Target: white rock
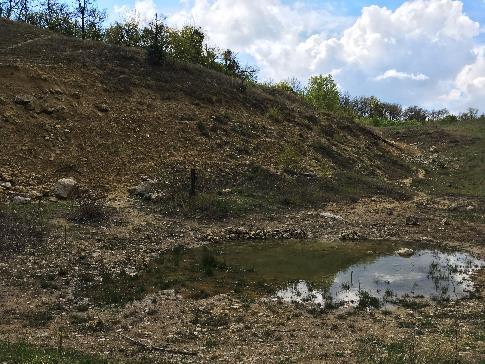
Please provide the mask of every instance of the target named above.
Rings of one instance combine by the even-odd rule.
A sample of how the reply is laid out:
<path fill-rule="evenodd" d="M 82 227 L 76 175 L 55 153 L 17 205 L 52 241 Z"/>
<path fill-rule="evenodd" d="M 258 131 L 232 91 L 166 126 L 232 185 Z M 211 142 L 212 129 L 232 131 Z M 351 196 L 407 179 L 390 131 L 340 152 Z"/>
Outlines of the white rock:
<path fill-rule="evenodd" d="M 58 180 L 54 188 L 54 193 L 56 197 L 63 198 L 68 198 L 73 197 L 76 193 L 78 189 L 78 183 L 72 178 L 64 178 Z"/>
<path fill-rule="evenodd" d="M 10 182 L 0 182 L 0 187 L 2 187 L 6 189 L 10 189 L 12 186 Z"/>
<path fill-rule="evenodd" d="M 29 198 L 20 196 L 16 196 L 12 199 L 13 203 L 20 204 L 26 204 L 30 202 L 32 200 Z"/>
<path fill-rule="evenodd" d="M 403 257 L 409 257 L 413 255 L 414 254 L 414 250 L 409 248 L 403 248 L 395 252 L 400 256 Z"/>
<path fill-rule="evenodd" d="M 327 218 L 339 220 L 343 220 L 343 218 L 341 216 L 327 212 L 322 212 L 321 211 L 320 216 Z"/>

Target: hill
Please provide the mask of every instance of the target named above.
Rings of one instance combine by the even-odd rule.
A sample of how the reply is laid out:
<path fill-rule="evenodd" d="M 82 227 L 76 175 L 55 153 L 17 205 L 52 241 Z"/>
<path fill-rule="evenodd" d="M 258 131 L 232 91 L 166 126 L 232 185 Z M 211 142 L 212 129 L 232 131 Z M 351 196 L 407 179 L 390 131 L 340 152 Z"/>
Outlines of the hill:
<path fill-rule="evenodd" d="M 353 198 L 380 193 L 402 198 L 402 193 L 393 188 L 394 182 L 410 175 L 412 170 L 403 160 L 403 151 L 375 133 L 351 121 L 328 114 L 318 114 L 295 96 L 259 85 L 242 85 L 241 81 L 196 65 L 171 63 L 160 66 L 148 65 L 141 50 L 116 47 L 102 43 L 69 38 L 21 24 L 1 20 L 0 25 L 0 148 L 0 172 L 14 182 L 14 193 L 49 194 L 56 179 L 73 176 L 86 189 L 98 195 L 121 192 L 147 178 L 156 179 L 163 188 L 157 196 L 185 190 L 190 168 L 196 168 L 199 175 L 199 189 L 210 194 L 228 190 L 228 199 L 249 201 L 250 206 L 262 203 L 298 205 L 332 200 L 335 196 Z"/>

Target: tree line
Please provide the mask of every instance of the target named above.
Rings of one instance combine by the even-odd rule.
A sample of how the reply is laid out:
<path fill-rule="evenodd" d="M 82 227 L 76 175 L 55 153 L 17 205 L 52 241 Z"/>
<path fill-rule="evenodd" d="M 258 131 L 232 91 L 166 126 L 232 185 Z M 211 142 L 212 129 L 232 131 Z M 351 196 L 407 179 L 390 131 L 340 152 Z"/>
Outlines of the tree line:
<path fill-rule="evenodd" d="M 374 96 L 369 96 L 353 97 L 348 94 L 340 91 L 335 81 L 331 75 L 318 75 L 310 78 L 305 88 L 297 79 L 291 79 L 275 83 L 269 83 L 267 86 L 292 93 L 301 97 L 308 103 L 319 110 L 342 114 L 376 126 L 382 126 L 391 125 L 401 122 L 417 122 L 421 123 L 429 121 L 443 121 L 448 122 L 472 120 L 485 120 L 485 114 L 479 115 L 478 109 L 470 108 L 465 112 L 455 115 L 451 113 L 446 109 L 430 110 L 414 105 L 408 107 L 404 107 L 396 103 L 385 102 Z"/>
<path fill-rule="evenodd" d="M 146 50 L 148 61 L 159 64 L 172 60 L 197 64 L 245 80 L 256 81 L 257 69 L 251 66 L 244 66 L 238 61 L 236 53 L 228 49 L 222 50 L 208 45 L 206 35 L 200 27 L 188 25 L 178 29 L 166 25 L 163 18 L 156 15 L 152 21 L 145 26 L 134 16 L 128 19 L 105 26 L 106 18 L 106 11 L 98 8 L 93 0 L 76 0 L 72 3 L 65 3 L 58 0 L 0 0 L 0 17 L 27 23 L 68 36 L 105 42 L 113 45 L 142 48 Z"/>

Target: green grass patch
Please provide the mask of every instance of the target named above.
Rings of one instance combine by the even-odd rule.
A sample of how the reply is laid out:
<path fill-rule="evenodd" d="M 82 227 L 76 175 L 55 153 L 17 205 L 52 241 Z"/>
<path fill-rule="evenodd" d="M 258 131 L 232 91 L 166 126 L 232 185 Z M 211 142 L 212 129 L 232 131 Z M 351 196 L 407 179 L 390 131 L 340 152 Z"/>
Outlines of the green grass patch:
<path fill-rule="evenodd" d="M 62 363 L 69 364 L 97 364 L 108 363 L 108 361 L 95 356 L 85 354 L 75 351 L 65 351 L 52 348 L 48 348 L 32 345 L 25 343 L 11 343 L 0 341 L 0 362 L 3 363 L 15 364 L 19 363 L 32 364 L 58 364 Z"/>

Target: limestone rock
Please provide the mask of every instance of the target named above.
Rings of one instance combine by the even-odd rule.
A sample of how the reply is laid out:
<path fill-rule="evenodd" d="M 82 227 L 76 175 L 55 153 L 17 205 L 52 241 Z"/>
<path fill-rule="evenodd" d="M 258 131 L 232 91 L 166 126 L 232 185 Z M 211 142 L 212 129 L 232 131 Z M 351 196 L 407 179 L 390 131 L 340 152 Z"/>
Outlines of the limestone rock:
<path fill-rule="evenodd" d="M 395 252 L 400 256 L 403 257 L 409 257 L 413 255 L 414 254 L 414 250 L 409 248 L 403 248 Z"/>
<path fill-rule="evenodd" d="M 74 197 L 78 191 L 78 183 L 72 178 L 64 178 L 58 180 L 54 188 L 54 193 L 56 197 L 65 199 L 68 198 Z"/>

